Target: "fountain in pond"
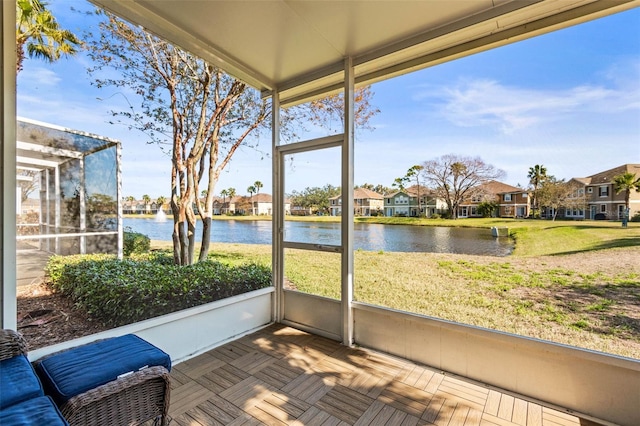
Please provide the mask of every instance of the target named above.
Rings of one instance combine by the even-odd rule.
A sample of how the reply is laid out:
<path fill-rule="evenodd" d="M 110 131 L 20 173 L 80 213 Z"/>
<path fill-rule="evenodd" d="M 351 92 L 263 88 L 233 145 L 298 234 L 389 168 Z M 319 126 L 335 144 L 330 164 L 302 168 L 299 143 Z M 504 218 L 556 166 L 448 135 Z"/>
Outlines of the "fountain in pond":
<path fill-rule="evenodd" d="M 157 212 L 155 219 L 156 222 L 163 222 L 167 220 L 167 216 L 166 215 L 162 209 L 159 209 Z"/>

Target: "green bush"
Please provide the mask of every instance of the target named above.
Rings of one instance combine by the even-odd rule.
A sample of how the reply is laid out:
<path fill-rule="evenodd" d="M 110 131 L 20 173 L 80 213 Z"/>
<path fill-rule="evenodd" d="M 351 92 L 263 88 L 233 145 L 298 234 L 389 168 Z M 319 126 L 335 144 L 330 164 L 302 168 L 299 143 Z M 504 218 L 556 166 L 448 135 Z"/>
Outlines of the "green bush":
<path fill-rule="evenodd" d="M 637 213 L 629 219 L 632 222 L 640 222 L 640 212 Z"/>
<path fill-rule="evenodd" d="M 132 232 L 129 228 L 123 232 L 123 255 L 128 256 L 135 253 L 144 253 L 150 251 L 150 239 L 145 235 L 140 233 Z"/>
<path fill-rule="evenodd" d="M 203 304 L 235 295 L 270 286 L 272 282 L 270 267 L 256 264 L 247 264 L 231 267 L 215 261 L 205 261 L 189 266 L 173 266 L 170 255 L 161 253 L 147 253 L 120 260 L 111 255 L 52 256 L 46 268 L 53 289 L 69 297 L 93 318 L 108 326 L 116 327 Z"/>
<path fill-rule="evenodd" d="M 480 203 L 479 202 L 477 209 L 477 213 L 481 215 L 481 216 L 485 218 L 492 217 L 494 213 L 499 207 L 499 205 L 494 202 L 484 201 Z"/>

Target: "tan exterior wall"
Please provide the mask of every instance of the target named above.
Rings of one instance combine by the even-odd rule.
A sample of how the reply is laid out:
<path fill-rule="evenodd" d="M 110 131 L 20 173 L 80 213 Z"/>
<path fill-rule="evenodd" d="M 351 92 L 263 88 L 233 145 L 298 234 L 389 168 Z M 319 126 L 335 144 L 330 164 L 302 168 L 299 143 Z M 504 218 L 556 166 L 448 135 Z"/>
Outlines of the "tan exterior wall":
<path fill-rule="evenodd" d="M 625 191 L 616 194 L 613 188 L 613 184 L 596 184 L 587 186 L 585 190 L 586 202 L 585 217 L 588 219 L 593 219 L 595 214 L 604 213 L 607 219 L 612 220 L 621 219 L 621 214 L 624 209 L 625 199 Z M 632 217 L 640 212 L 640 193 L 633 190 L 630 194 L 630 201 L 629 205 L 630 213 L 630 217 Z M 601 195 L 601 188 L 606 188 L 606 195 Z"/>

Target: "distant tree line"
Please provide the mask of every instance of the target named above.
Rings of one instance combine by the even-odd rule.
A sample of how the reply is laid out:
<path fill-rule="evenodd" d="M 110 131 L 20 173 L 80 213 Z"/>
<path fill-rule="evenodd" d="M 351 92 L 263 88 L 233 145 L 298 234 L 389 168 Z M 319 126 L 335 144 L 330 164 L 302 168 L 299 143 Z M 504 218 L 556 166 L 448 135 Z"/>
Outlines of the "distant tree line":
<path fill-rule="evenodd" d="M 421 202 L 427 194 L 445 201 L 450 219 L 456 219 L 461 203 L 472 198 L 478 200 L 477 211 L 480 216 L 491 217 L 499 206 L 494 194 L 485 193 L 482 189 L 483 184 L 503 178 L 505 172 L 484 161 L 479 157 L 472 157 L 449 154 L 410 167 L 404 175 L 395 179 L 390 186 L 366 183 L 355 187 L 368 189 L 383 195 L 412 188 L 419 201 L 419 208 L 422 212 Z M 539 218 L 544 208 L 550 218 L 555 220 L 560 209 L 584 209 L 586 205 L 584 185 L 575 180 L 558 179 L 548 173 L 546 166 L 538 164 L 530 167 L 527 176 L 529 180 L 527 188 L 521 188 L 528 191 L 531 196 L 531 217 Z M 341 188 L 326 184 L 324 187 L 309 187 L 302 191 L 294 191 L 288 196 L 292 205 L 302 207 L 314 213 L 327 214 L 330 210 L 330 199 L 341 194 Z M 629 208 L 630 193 L 635 190 L 640 193 L 640 177 L 628 172 L 614 177 L 613 181 L 616 194 L 624 192 L 626 208 Z"/>

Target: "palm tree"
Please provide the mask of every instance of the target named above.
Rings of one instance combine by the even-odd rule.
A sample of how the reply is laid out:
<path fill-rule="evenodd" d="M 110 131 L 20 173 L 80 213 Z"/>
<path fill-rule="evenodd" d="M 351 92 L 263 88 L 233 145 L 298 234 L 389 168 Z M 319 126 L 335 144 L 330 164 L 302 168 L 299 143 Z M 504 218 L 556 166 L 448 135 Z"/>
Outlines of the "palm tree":
<path fill-rule="evenodd" d="M 547 178 L 547 169 L 542 165 L 535 165 L 534 167 L 530 167 L 527 177 L 530 179 L 530 184 L 533 188 L 532 195 L 532 209 L 535 213 L 535 209 L 539 209 L 538 202 L 538 193 L 540 188 Z"/>
<path fill-rule="evenodd" d="M 614 176 L 613 181 L 613 187 L 616 194 L 618 194 L 623 191 L 625 191 L 625 211 L 628 212 L 630 203 L 630 194 L 633 189 L 637 192 L 640 192 L 640 177 L 636 177 L 636 174 L 630 172 L 626 172 L 619 175 Z"/>
<path fill-rule="evenodd" d="M 227 192 L 230 199 L 230 203 L 236 195 L 236 189 L 232 187 L 231 187 L 227 189 Z"/>
<path fill-rule="evenodd" d="M 223 189 L 221 192 L 221 196 L 223 197 L 223 203 L 221 211 L 221 215 L 222 213 L 222 208 L 223 210 L 226 203 L 226 198 L 229 194 L 227 189 Z"/>
<path fill-rule="evenodd" d="M 250 195 L 251 209 L 251 213 L 253 216 L 254 212 L 254 208 L 252 199 L 252 195 L 257 192 L 255 186 L 252 185 L 247 188 L 247 193 L 248 191 Z"/>
<path fill-rule="evenodd" d="M 167 202 L 167 198 L 163 196 L 159 196 L 156 200 L 158 207 L 159 210 L 163 210 L 163 207 L 166 202 Z"/>
<path fill-rule="evenodd" d="M 151 199 L 149 195 L 145 194 L 142 197 L 142 202 L 143 200 L 145 212 L 148 212 L 149 206 Z"/>
<path fill-rule="evenodd" d="M 53 63 L 62 56 L 74 55 L 77 51 L 76 49 L 81 43 L 75 35 L 68 30 L 61 29 L 54 16 L 46 7 L 47 3 L 40 0 L 16 0 L 16 43 L 17 53 L 16 74 L 22 69 L 22 63 L 25 57 L 25 45 L 28 56 L 32 58 L 41 58 Z"/>
<path fill-rule="evenodd" d="M 256 181 L 253 186 L 254 186 L 256 194 L 258 194 L 261 188 L 265 187 L 264 186 L 261 181 Z"/>
<path fill-rule="evenodd" d="M 135 197 L 130 195 L 123 198 L 126 203 L 129 203 L 128 206 L 123 206 L 123 210 L 125 210 L 130 213 L 133 213 L 135 208 L 134 203 L 136 201 Z"/>

